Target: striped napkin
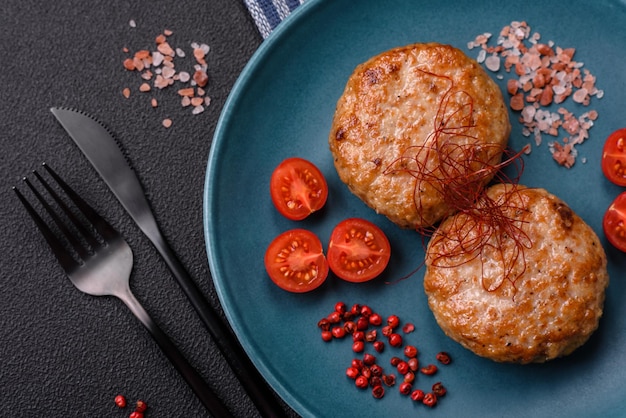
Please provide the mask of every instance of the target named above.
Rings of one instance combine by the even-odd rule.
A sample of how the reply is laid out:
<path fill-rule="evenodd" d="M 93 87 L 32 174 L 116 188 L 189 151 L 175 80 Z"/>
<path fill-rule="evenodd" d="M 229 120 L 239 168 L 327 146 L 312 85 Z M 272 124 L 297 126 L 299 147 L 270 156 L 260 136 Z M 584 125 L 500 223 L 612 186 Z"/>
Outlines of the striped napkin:
<path fill-rule="evenodd" d="M 286 17 L 306 0 L 243 0 L 255 22 L 263 38 L 267 38 L 280 22 L 286 18 Z"/>

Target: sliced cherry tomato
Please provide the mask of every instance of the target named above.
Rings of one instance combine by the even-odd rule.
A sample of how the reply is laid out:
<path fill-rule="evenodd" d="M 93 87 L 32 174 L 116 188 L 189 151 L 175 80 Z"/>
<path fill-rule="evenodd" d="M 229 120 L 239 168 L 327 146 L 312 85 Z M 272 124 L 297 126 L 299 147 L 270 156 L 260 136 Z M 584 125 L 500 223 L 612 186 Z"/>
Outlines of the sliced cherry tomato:
<path fill-rule="evenodd" d="M 352 282 L 362 282 L 370 280 L 381 274 L 388 264 L 390 257 L 390 244 L 387 237 L 381 229 L 367 220 L 359 218 L 350 218 L 341 222 L 336 226 L 331 235 L 327 256 L 330 269 L 340 278 Z"/>
<path fill-rule="evenodd" d="M 626 128 L 622 128 L 612 133 L 607 139 L 604 145 L 601 164 L 605 176 L 612 182 L 621 186 L 626 186 Z"/>
<path fill-rule="evenodd" d="M 606 236 L 610 243 L 621 251 L 626 252 L 626 192 L 623 192 L 614 200 L 605 213 L 603 220 L 603 229 Z"/>
<path fill-rule="evenodd" d="M 265 267 L 272 281 L 281 288 L 290 292 L 301 293 L 310 291 L 320 286 L 327 278 L 329 269 L 327 260 L 324 255 L 321 241 L 314 233 L 303 229 L 294 229 L 282 233 L 271 242 L 265 254 Z"/>
<path fill-rule="evenodd" d="M 327 183 L 322 173 L 312 162 L 299 158 L 288 158 L 278 165 L 271 176 L 270 185 L 271 198 L 278 211 L 284 216 L 292 220 L 301 220 L 323 207 L 328 197 L 328 188 Z"/>

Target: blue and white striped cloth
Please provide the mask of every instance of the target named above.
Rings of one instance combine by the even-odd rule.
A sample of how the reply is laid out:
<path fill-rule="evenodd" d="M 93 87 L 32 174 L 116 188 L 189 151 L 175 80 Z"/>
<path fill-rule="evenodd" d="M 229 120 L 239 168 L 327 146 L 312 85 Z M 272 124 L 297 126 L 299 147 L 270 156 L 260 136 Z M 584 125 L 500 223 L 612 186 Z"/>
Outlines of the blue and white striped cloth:
<path fill-rule="evenodd" d="M 306 0 L 243 0 L 255 22 L 263 38 L 267 38 L 280 22 L 284 19 L 300 5 Z"/>

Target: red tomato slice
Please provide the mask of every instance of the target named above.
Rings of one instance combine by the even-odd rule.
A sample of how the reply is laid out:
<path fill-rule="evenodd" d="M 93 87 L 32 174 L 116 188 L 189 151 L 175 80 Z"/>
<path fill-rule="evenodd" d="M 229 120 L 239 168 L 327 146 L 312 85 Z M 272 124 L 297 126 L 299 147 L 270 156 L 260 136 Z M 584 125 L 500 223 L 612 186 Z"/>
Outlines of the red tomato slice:
<path fill-rule="evenodd" d="M 271 198 L 278 211 L 284 216 L 292 220 L 301 220 L 323 207 L 328 197 L 328 187 L 325 178 L 317 167 L 309 161 L 299 158 L 288 158 L 278 165 L 271 176 L 270 185 Z"/>
<path fill-rule="evenodd" d="M 282 233 L 271 242 L 265 254 L 264 262 L 267 272 L 274 283 L 283 289 L 292 292 L 301 293 L 310 291 L 320 286 L 326 279 L 328 275 L 328 264 L 323 252 L 322 243 L 314 233 L 303 229 L 294 229 Z"/>
<path fill-rule="evenodd" d="M 603 220 L 603 229 L 606 236 L 610 243 L 621 251 L 626 252 L 626 192 L 623 192 L 614 200 L 605 213 Z"/>
<path fill-rule="evenodd" d="M 604 145 L 601 164 L 605 176 L 612 182 L 621 186 L 626 186 L 626 128 L 622 128 L 612 133 L 607 139 Z"/>
<path fill-rule="evenodd" d="M 389 241 L 383 231 L 371 222 L 358 218 L 350 218 L 341 222 L 336 226 L 331 235 L 327 256 L 330 269 L 340 278 L 352 282 L 362 282 L 370 280 L 381 274 L 389 262 L 391 250 Z"/>

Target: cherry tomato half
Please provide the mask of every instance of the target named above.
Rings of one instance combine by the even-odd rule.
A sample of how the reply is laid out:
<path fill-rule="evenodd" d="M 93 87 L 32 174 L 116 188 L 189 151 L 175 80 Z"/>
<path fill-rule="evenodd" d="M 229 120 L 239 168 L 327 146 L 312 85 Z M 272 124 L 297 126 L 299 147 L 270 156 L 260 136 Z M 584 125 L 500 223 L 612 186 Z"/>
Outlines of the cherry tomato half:
<path fill-rule="evenodd" d="M 351 282 L 362 282 L 370 280 L 381 274 L 388 264 L 390 257 L 390 243 L 382 230 L 372 223 L 366 220 L 358 218 L 349 218 L 339 223 L 332 232 L 329 244 L 327 257 L 330 269 L 340 278 Z"/>
<path fill-rule="evenodd" d="M 310 291 L 320 286 L 327 278 L 329 269 L 327 261 L 323 253 L 322 243 L 314 233 L 303 229 L 294 229 L 285 232 L 276 237 L 270 244 L 267 249 L 264 260 L 266 270 L 273 282 L 281 288 L 290 292 L 301 293 Z"/>
<path fill-rule="evenodd" d="M 605 213 L 603 220 L 603 228 L 605 235 L 611 244 L 620 250 L 626 253 L 626 192 L 623 192 L 614 200 Z"/>
<path fill-rule="evenodd" d="M 328 197 L 328 187 L 324 176 L 314 164 L 301 158 L 288 158 L 279 164 L 272 174 L 270 182 L 270 190 L 272 201 L 279 212 L 288 219 L 295 220 L 301 220 L 323 207 Z"/>
<path fill-rule="evenodd" d="M 612 133 L 607 139 L 604 145 L 601 164 L 605 176 L 612 182 L 621 186 L 626 186 L 626 128 L 622 128 Z"/>

